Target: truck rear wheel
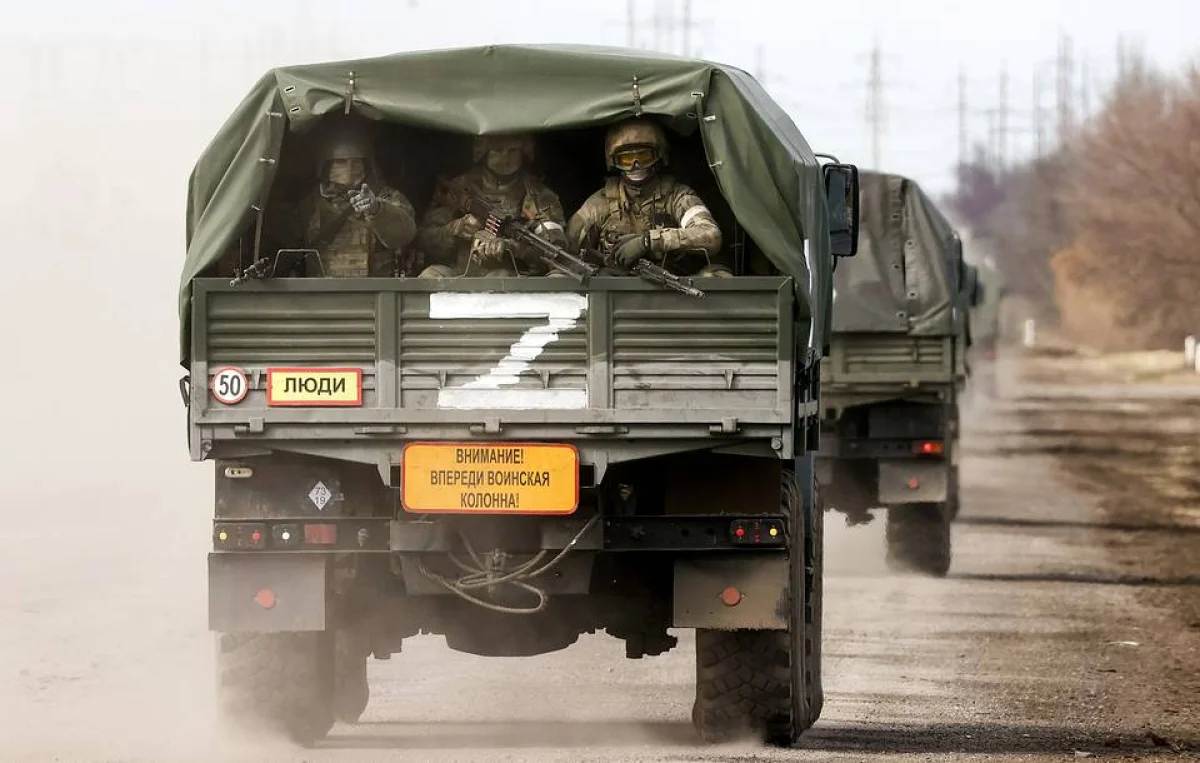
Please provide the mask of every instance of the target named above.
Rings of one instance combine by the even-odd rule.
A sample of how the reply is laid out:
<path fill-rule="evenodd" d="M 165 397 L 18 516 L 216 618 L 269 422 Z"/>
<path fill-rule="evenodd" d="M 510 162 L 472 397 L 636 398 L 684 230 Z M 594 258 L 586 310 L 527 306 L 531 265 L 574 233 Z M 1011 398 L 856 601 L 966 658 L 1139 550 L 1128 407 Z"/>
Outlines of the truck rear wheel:
<path fill-rule="evenodd" d="M 949 518 L 951 522 L 957 520 L 961 503 L 959 484 L 959 468 L 957 464 L 951 464 L 948 484 L 949 488 L 949 493 L 947 502 L 948 508 Z M 956 450 L 958 446 L 957 441 L 954 445 Z"/>
<path fill-rule="evenodd" d="M 782 736 L 792 737 L 791 708 L 791 634 L 787 632 L 760 630 L 726 631 L 698 629 L 696 633 L 697 687 L 692 722 L 703 741 L 713 743 L 732 741 L 744 737 L 768 742 Z"/>
<path fill-rule="evenodd" d="M 912 571 L 936 577 L 945 577 L 951 564 L 950 514 L 949 507 L 941 503 L 889 507 L 887 517 L 886 536 L 888 565 L 899 571 Z"/>
<path fill-rule="evenodd" d="M 698 629 L 696 633 L 697 686 L 692 718 L 697 732 L 705 742 L 716 743 L 746 738 L 789 746 L 817 721 L 823 706 L 821 679 L 822 559 L 823 507 L 814 488 L 809 511 L 802 510 L 802 493 L 791 472 L 786 472 L 784 488 L 785 510 L 798 519 L 796 549 L 804 555 L 798 562 L 799 595 L 793 597 L 793 615 L 789 630 L 751 630 L 729 631 Z M 803 532 L 806 519 L 812 531 Z"/>
<path fill-rule="evenodd" d="M 322 632 L 290 632 L 263 634 L 220 634 L 218 659 L 220 711 L 225 722 L 249 731 L 282 734 L 299 744 L 307 745 L 323 738 L 334 724 L 333 689 L 333 650 L 330 636 Z"/>

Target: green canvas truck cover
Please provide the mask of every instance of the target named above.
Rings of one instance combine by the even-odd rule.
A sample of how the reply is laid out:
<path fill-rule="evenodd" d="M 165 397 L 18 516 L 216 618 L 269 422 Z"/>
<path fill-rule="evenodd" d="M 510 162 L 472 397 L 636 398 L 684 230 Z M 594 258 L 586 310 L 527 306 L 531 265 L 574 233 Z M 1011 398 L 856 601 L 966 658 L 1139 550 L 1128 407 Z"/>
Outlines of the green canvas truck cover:
<path fill-rule="evenodd" d="M 834 275 L 833 333 L 875 332 L 900 332 L 915 335 L 950 335 L 957 329 L 953 307 L 959 298 L 958 262 L 962 249 L 956 245 L 956 233 L 947 218 L 913 180 L 893 174 L 865 171 L 860 173 L 860 230 L 858 256 L 839 262 Z"/>
<path fill-rule="evenodd" d="M 795 124 L 750 75 L 738 69 L 706 61 L 624 49 L 586 46 L 488 46 L 398 54 L 378 58 L 276 68 L 262 77 L 229 118 L 194 167 L 188 189 L 186 234 L 187 251 L 180 284 L 181 361 L 187 364 L 190 283 L 216 261 L 253 221 L 255 206 L 264 203 L 274 178 L 285 130 L 305 131 L 322 115 L 347 108 L 370 119 L 468 134 L 487 134 L 600 126 L 641 114 L 657 117 L 677 133 L 688 135 L 700 129 L 706 156 L 730 209 L 755 243 L 782 272 L 795 278 L 798 317 L 811 348 L 829 337 L 828 305 L 831 283 L 827 213 L 821 166 Z"/>

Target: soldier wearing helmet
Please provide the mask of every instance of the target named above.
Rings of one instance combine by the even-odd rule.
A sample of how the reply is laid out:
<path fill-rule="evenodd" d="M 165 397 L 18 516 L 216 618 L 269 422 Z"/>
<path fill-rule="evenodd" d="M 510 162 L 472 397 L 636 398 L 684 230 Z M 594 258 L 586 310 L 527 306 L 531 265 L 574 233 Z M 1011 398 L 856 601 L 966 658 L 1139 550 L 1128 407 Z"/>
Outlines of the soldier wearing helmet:
<path fill-rule="evenodd" d="M 402 194 L 385 184 L 375 164 L 368 134 L 364 126 L 356 121 L 341 121 L 323 133 L 316 164 L 317 188 L 302 200 L 296 213 L 286 216 L 302 229 L 293 232 L 289 246 L 299 239 L 304 248 L 316 249 L 320 254 L 326 275 L 332 277 L 389 277 L 397 274 L 404 248 L 414 240 L 416 232 L 416 211 Z"/>
<path fill-rule="evenodd" d="M 472 143 L 473 168 L 455 178 L 439 178 L 429 209 L 422 218 L 416 243 L 431 263 L 420 275 L 424 278 L 440 278 L 461 275 L 497 277 L 520 275 L 541 275 L 546 271 L 537 262 L 516 257 L 518 244 L 495 236 L 482 228 L 482 222 L 466 211 L 466 206 L 473 197 L 481 199 L 502 212 L 524 219 L 533 232 L 558 245 L 565 247 L 564 214 L 559 197 L 529 170 L 535 155 L 532 137 L 524 134 L 477 136 Z"/>
<path fill-rule="evenodd" d="M 605 142 L 607 167 L 619 175 L 607 180 L 605 186 L 587 199 L 569 221 L 567 233 L 570 245 L 576 251 L 585 248 L 597 249 L 626 269 L 642 258 L 651 258 L 672 271 L 697 269 L 685 267 L 688 259 L 697 264 L 707 261 L 694 275 L 707 276 L 732 276 L 732 271 L 725 265 L 711 261 L 720 252 L 722 241 L 721 232 L 712 214 L 694 191 L 668 174 L 669 146 L 660 125 L 646 119 L 633 119 L 614 126 L 608 131 Z M 684 258 L 687 254 L 700 255 L 696 258 Z"/>

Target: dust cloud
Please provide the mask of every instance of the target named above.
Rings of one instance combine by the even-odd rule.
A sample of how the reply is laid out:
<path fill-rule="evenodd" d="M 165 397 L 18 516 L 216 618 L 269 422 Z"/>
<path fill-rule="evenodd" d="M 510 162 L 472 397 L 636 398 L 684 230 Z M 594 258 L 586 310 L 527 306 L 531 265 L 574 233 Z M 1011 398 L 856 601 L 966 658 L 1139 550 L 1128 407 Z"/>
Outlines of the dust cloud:
<path fill-rule="evenodd" d="M 182 255 L 186 182 L 191 163 L 231 104 L 191 103 L 175 72 L 154 63 L 168 58 L 168 45 L 144 45 L 118 57 L 102 43 L 76 44 L 6 40 L 0 46 L 0 62 L 11 89 L 0 128 L 6 178 L 0 185 L 0 247 L 7 263 L 0 285 L 0 330 L 4 349 L 0 391 L 6 406 L 0 456 L 5 517 L 0 526 L 0 696 L 5 760 L 145 754 L 150 759 L 182 759 L 212 734 L 212 639 L 206 631 L 205 566 L 212 468 L 188 462 L 184 410 L 178 391 L 176 286 Z"/>

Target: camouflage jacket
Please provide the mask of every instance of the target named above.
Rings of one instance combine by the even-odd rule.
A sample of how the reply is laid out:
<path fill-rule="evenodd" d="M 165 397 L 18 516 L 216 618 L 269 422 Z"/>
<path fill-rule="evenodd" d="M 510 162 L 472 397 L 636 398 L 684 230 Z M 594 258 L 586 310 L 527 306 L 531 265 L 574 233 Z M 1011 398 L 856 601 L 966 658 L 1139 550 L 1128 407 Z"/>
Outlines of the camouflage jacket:
<path fill-rule="evenodd" d="M 386 186 L 375 191 L 380 205 L 378 212 L 368 219 L 351 211 L 348 196 L 324 197 L 318 188 L 304 198 L 292 213 L 284 215 L 283 225 L 277 228 L 272 238 L 276 246 L 318 248 L 327 276 L 334 277 L 392 276 L 396 265 L 395 260 L 414 239 L 416 232 L 416 217 L 414 207 L 400 192 Z M 326 225 L 343 218 L 341 225 L 326 234 L 323 241 L 316 240 Z"/>
<path fill-rule="evenodd" d="M 700 259 L 715 258 L 721 250 L 722 234 L 714 218 L 700 197 L 690 188 L 668 175 L 660 175 L 632 193 L 618 178 L 610 178 L 603 188 L 588 198 L 570 220 L 567 229 L 569 245 L 575 253 L 583 249 L 597 249 L 606 256 L 611 254 L 616 243 L 625 235 L 643 233 L 656 229 L 679 229 L 680 251 L 701 255 Z M 651 255 L 662 263 L 671 252 Z"/>
<path fill-rule="evenodd" d="M 429 207 L 423 216 L 417 234 L 417 246 L 424 254 L 428 263 L 450 265 L 460 272 L 466 271 L 472 240 L 471 236 L 456 237 L 451 230 L 452 224 L 466 213 L 464 208 L 472 196 L 476 196 L 502 212 L 528 221 L 533 232 L 560 246 L 565 247 L 564 214 L 559 197 L 532 174 L 524 172 L 503 187 L 496 187 L 481 165 L 453 179 L 440 178 Z M 545 273 L 545 267 L 532 258 L 517 258 L 521 275 L 539 275 Z"/>

